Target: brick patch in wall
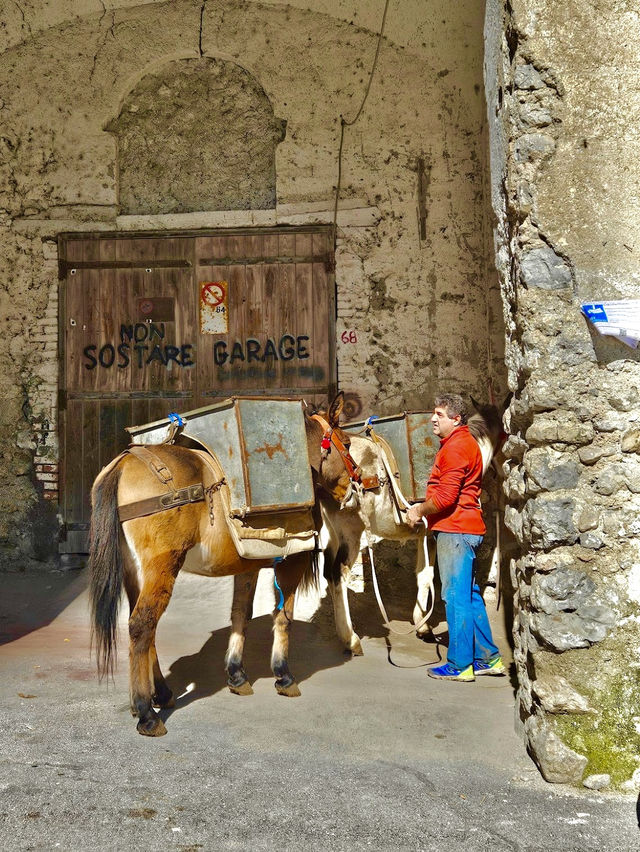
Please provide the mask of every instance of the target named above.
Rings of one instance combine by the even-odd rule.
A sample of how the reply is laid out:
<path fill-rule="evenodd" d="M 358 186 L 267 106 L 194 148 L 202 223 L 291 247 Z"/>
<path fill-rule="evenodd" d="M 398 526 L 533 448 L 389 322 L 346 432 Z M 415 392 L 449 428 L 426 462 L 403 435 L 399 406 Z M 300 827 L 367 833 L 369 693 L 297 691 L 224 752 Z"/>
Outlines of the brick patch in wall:
<path fill-rule="evenodd" d="M 42 484 L 43 490 L 43 496 L 45 500 L 57 501 L 59 496 L 58 485 L 58 465 L 49 463 L 35 463 L 35 474 L 36 480 Z"/>

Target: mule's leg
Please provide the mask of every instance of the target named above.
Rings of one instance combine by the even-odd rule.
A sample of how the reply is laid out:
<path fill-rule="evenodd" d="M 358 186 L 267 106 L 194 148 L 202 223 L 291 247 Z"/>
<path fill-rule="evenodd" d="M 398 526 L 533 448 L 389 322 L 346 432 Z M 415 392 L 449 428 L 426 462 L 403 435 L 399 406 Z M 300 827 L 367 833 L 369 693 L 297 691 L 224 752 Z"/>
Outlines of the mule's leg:
<path fill-rule="evenodd" d="M 175 706 L 175 702 L 172 691 L 169 687 L 162 673 L 159 663 L 154 639 L 150 647 L 149 656 L 152 674 L 153 686 L 152 702 L 153 706 L 161 708 L 171 708 Z"/>
<path fill-rule="evenodd" d="M 133 714 L 139 718 L 137 729 L 139 733 L 148 736 L 160 736 L 166 734 L 166 728 L 152 707 L 152 697 L 155 687 L 151 681 L 155 674 L 152 662 L 151 649 L 156 660 L 155 649 L 155 635 L 158 622 L 169 602 L 177 574 L 184 560 L 184 554 L 172 551 L 152 559 L 143 565 L 143 584 L 134 609 L 129 619 L 131 707 Z"/>
<path fill-rule="evenodd" d="M 276 678 L 275 687 L 279 694 L 289 697 L 296 697 L 301 694 L 298 686 L 289 669 L 288 658 L 290 625 L 293 619 L 293 607 L 296 590 L 304 573 L 306 561 L 312 557 L 307 553 L 291 556 L 277 566 L 275 576 L 282 593 L 284 602 L 282 608 L 274 610 L 274 639 L 271 660 L 272 670 Z"/>
<path fill-rule="evenodd" d="M 345 561 L 346 551 L 341 547 L 336 555 L 332 558 L 329 553 L 325 554 L 326 563 L 325 574 L 334 609 L 334 618 L 337 636 L 343 645 L 346 652 L 358 656 L 364 655 L 359 636 L 354 631 L 350 615 L 347 590 L 343 575 L 343 570 L 348 572 L 351 562 Z"/>
<path fill-rule="evenodd" d="M 234 575 L 234 591 L 231 615 L 231 632 L 225 660 L 225 667 L 227 674 L 227 683 L 231 692 L 240 695 L 248 695 L 253 693 L 251 686 L 243 666 L 243 654 L 247 624 L 252 616 L 253 603 L 259 570 Z"/>
<path fill-rule="evenodd" d="M 486 585 L 483 594 L 484 603 L 499 600 L 500 570 L 501 552 L 500 529 L 500 515 L 499 508 L 496 508 L 495 517 L 495 546 L 492 554 L 492 558 Z"/>
<path fill-rule="evenodd" d="M 174 706 L 173 695 L 162 674 L 158 661 L 155 641 L 152 641 L 149 653 L 149 663 L 151 667 L 154 686 L 152 700 L 154 706 L 166 708 Z M 124 559 L 124 584 L 129 604 L 130 615 L 134 610 L 140 593 L 140 589 L 136 564 L 125 543 L 122 548 Z M 137 713 L 132 706 L 132 712 Z"/>
<path fill-rule="evenodd" d="M 417 552 L 416 575 L 418 591 L 413 613 L 414 624 L 419 624 L 427 612 L 430 584 L 433 580 L 433 567 L 435 563 L 435 544 L 432 536 L 427 536 L 428 558 L 427 562 L 422 541 L 418 542 Z M 432 633 L 431 627 L 426 623 L 417 629 L 417 635 L 422 638 Z"/>

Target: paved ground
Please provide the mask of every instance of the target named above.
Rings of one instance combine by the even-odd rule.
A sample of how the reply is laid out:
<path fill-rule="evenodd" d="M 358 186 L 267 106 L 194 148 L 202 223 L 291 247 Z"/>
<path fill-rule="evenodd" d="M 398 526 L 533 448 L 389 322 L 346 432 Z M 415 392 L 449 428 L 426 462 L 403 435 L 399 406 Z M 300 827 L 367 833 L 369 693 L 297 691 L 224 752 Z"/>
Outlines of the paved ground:
<path fill-rule="evenodd" d="M 0 849 L 5 850 L 275 850 L 409 850 L 519 852 L 640 849 L 636 799 L 547 786 L 529 759 L 513 727 L 514 690 L 508 679 L 483 679 L 467 686 L 428 680 L 423 664 L 436 660 L 435 648 L 412 637 L 390 636 L 390 648 L 369 591 L 353 597 L 353 608 L 366 656 L 347 661 L 336 642 L 325 602 L 311 623 L 295 621 L 290 662 L 304 693 L 297 700 L 277 696 L 268 666 L 270 636 L 269 601 L 262 603 L 250 627 L 246 661 L 256 694 L 241 698 L 226 691 L 222 664 L 226 643 L 230 593 L 228 582 L 190 576 L 181 577 L 158 634 L 159 656 L 179 700 L 175 710 L 163 713 L 169 734 L 156 740 L 139 736 L 128 710 L 126 648 L 123 642 L 115 682 L 98 684 L 89 654 L 85 570 L 52 574 L 0 574 L 0 661 L 3 688 L 0 724 Z M 409 611 L 405 600 L 386 597 L 391 617 L 403 618 Z M 499 617 L 494 616 L 496 632 L 507 649 Z"/>

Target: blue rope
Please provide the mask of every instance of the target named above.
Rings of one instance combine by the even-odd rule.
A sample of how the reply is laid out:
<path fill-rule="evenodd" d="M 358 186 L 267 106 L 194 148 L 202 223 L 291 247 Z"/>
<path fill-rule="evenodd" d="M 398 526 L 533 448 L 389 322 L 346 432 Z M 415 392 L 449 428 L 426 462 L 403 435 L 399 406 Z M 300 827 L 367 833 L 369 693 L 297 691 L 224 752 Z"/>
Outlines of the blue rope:
<path fill-rule="evenodd" d="M 172 412 L 168 414 L 168 419 L 170 423 L 175 423 L 179 427 L 186 425 L 186 421 L 176 412 Z"/>
<path fill-rule="evenodd" d="M 276 569 L 277 565 L 283 561 L 283 557 L 276 557 L 273 559 L 274 581 L 274 586 L 279 593 L 280 598 L 275 610 L 279 611 L 283 608 L 284 604 L 284 598 L 283 593 L 278 583 L 276 573 Z"/>

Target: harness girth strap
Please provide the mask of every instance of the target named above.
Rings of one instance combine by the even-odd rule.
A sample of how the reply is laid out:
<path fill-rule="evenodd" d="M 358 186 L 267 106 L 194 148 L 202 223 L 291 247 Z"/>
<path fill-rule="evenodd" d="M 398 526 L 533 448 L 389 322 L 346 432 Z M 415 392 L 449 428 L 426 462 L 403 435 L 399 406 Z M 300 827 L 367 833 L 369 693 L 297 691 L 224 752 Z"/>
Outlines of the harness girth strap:
<path fill-rule="evenodd" d="M 203 501 L 205 497 L 204 487 L 202 483 L 166 492 L 161 495 L 123 505 L 118 510 L 119 519 L 122 523 L 135 518 L 146 516 L 187 504 Z"/>
<path fill-rule="evenodd" d="M 202 482 L 179 489 L 173 488 L 160 495 L 122 505 L 118 509 L 119 521 L 123 523 L 134 518 L 143 517 L 191 503 L 199 502 L 205 500 L 205 491 Z M 120 459 L 129 454 L 143 462 L 163 485 L 173 484 L 173 476 L 170 470 L 158 456 L 145 446 L 132 444 L 121 454 Z"/>

